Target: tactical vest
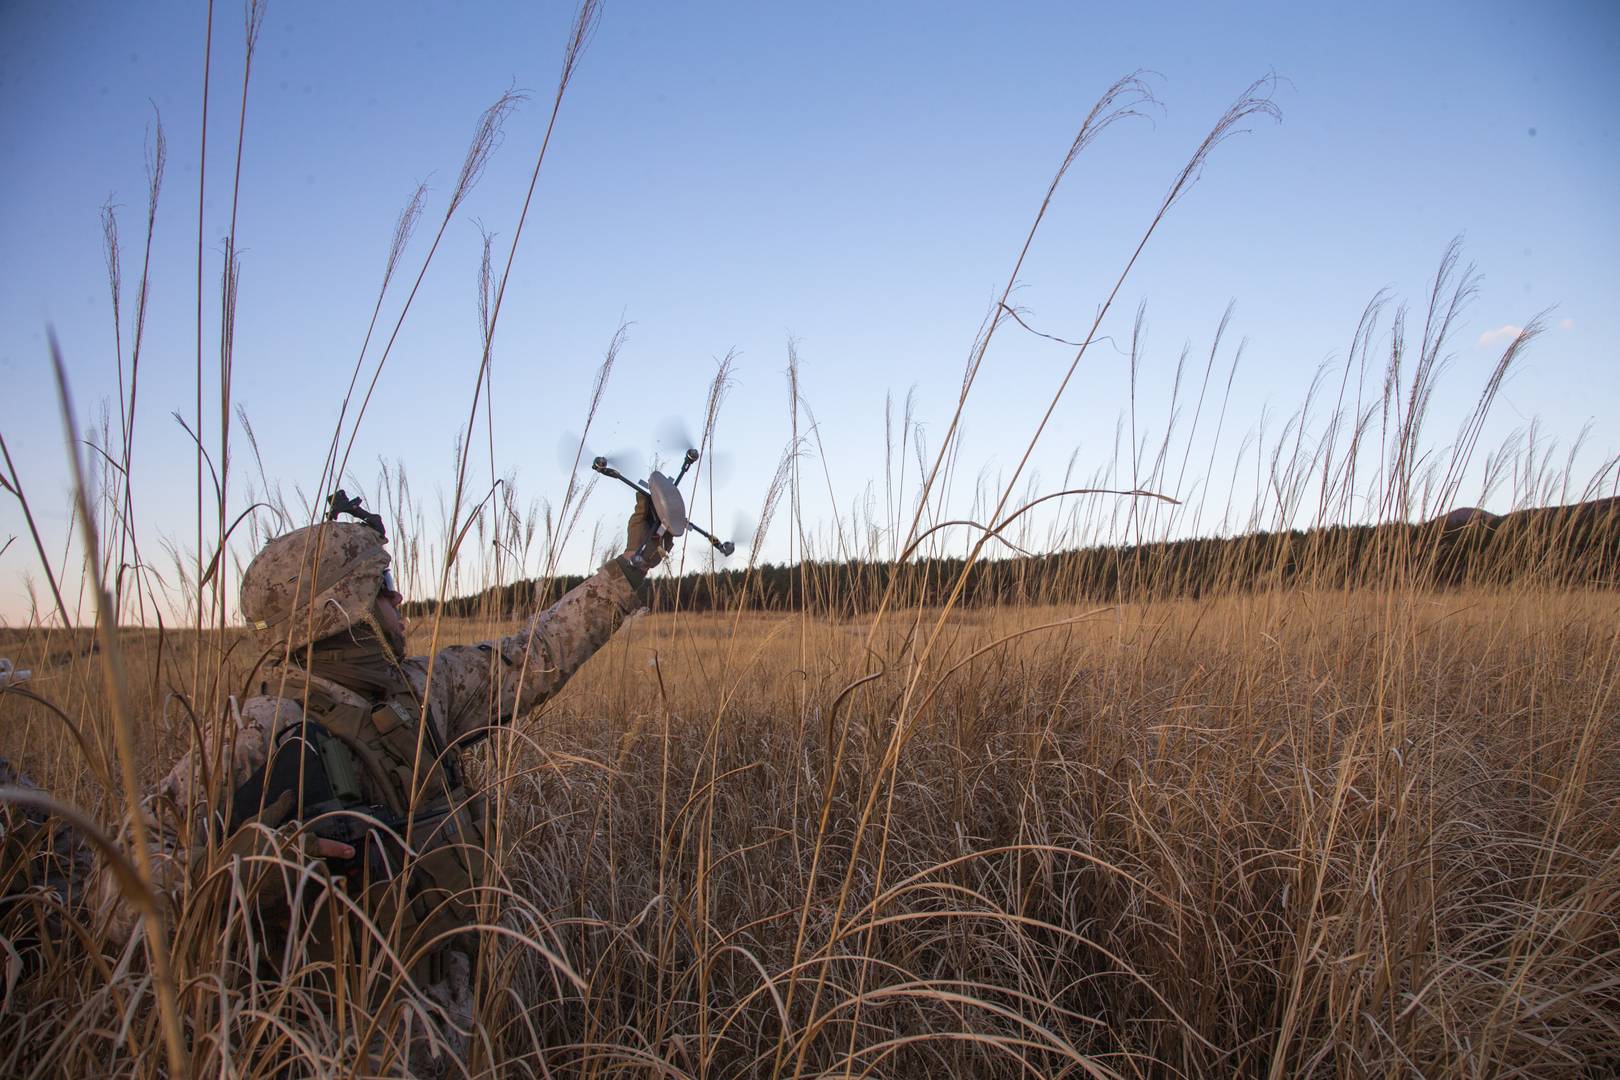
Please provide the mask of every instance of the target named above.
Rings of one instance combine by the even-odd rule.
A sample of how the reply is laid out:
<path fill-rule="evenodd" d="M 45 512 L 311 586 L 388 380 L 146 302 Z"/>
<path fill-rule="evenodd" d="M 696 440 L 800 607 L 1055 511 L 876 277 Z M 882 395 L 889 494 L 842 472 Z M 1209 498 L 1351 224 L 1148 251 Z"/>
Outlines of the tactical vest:
<path fill-rule="evenodd" d="M 485 868 L 485 818 L 483 801 L 466 785 L 458 750 L 444 746 L 431 713 L 426 720 L 412 697 L 393 697 L 360 705 L 337 701 L 317 685 L 310 685 L 303 724 L 292 724 L 279 733 L 269 762 L 234 794 L 235 817 L 241 821 L 244 809 L 274 801 L 276 785 L 295 786 L 302 797 L 287 817 L 301 819 L 315 834 L 341 840 L 356 848 L 356 858 L 337 865 L 349 888 L 419 979 L 437 981 L 445 947 L 475 953 L 472 934 L 456 934 L 431 947 L 427 944 L 444 933 L 470 927 L 478 922 L 477 899 Z"/>

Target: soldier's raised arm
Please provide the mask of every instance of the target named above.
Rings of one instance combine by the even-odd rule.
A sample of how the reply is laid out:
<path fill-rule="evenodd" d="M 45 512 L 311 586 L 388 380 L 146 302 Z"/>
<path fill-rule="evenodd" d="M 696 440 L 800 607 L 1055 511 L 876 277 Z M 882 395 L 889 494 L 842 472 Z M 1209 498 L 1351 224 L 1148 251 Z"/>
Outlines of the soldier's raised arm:
<path fill-rule="evenodd" d="M 452 742 L 473 742 L 490 728 L 527 714 L 555 693 L 611 637 L 627 616 L 646 605 L 646 571 L 660 562 L 665 548 L 648 540 L 657 524 L 649 500 L 643 494 L 629 520 L 626 551 L 508 636 L 474 645 L 452 646 L 439 651 L 433 663 L 429 693 Z M 409 662 L 425 667 L 429 659 L 420 656 Z"/>

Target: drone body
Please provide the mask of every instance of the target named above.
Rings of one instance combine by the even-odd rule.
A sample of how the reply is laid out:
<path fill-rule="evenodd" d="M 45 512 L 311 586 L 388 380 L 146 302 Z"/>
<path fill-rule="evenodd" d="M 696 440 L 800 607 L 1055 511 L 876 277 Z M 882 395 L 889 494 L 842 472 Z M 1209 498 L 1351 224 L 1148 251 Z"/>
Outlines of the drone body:
<path fill-rule="evenodd" d="M 676 537 L 683 535 L 688 529 L 704 537 L 724 556 L 730 556 L 736 550 L 733 541 L 723 541 L 688 518 L 684 499 L 678 487 L 679 482 L 699 457 L 697 449 L 687 449 L 680 471 L 673 480 L 659 471 L 652 472 L 645 482 L 633 481 L 608 464 L 605 457 L 599 456 L 594 459 L 591 466 L 594 471 L 620 481 L 640 493 L 649 496 L 659 523 L 654 535 Z"/>

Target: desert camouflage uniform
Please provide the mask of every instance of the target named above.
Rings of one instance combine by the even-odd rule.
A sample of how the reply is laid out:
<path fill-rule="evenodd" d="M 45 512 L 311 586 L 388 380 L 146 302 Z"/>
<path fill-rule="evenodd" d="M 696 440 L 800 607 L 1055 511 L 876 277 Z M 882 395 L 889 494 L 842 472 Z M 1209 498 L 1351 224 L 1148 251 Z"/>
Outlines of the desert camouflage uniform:
<path fill-rule="evenodd" d="M 148 801 L 148 816 L 160 837 L 159 892 L 174 896 L 185 879 L 197 881 L 209 831 L 218 838 L 232 791 L 244 785 L 267 760 L 279 734 L 305 720 L 304 703 L 320 698 L 343 707 L 366 708 L 382 698 L 407 699 L 414 714 L 424 699 L 439 747 L 452 747 L 447 757 L 542 704 L 613 635 L 626 617 L 645 606 L 645 573 L 622 558 L 612 560 L 514 633 L 492 641 L 443 648 L 433 657 L 408 657 L 396 667 L 409 688 L 391 695 L 363 692 L 285 662 L 264 671 L 254 696 L 241 703 L 225 748 L 208 738 L 174 766 Z M 374 599 L 387 558 L 363 525 L 329 524 L 315 527 L 338 537 L 330 575 L 322 571 L 319 582 L 299 581 L 295 595 L 270 598 L 276 610 L 315 612 L 313 639 L 326 638 L 360 626 Z M 465 953 L 452 948 L 435 950 L 433 976 L 418 976 L 427 996 L 451 1021 L 433 1034 L 464 1060 L 467 1041 L 453 1029 L 468 1029 L 472 1019 L 471 965 Z M 450 1062 L 418 1060 L 418 1051 L 433 1041 L 412 1041 L 411 1075 L 436 1074 L 450 1067 Z M 254 848 L 250 830 L 241 830 L 224 850 L 241 854 Z M 283 544 L 284 558 L 307 557 L 307 548 Z M 263 637 L 280 629 L 260 622 L 253 626 Z M 218 772 L 227 783 L 210 787 L 203 779 Z M 250 587 L 244 578 L 243 609 L 249 609 Z M 251 598 L 263 610 L 265 596 Z"/>
<path fill-rule="evenodd" d="M 408 657 L 399 665 L 419 699 L 425 693 L 443 745 L 467 746 L 494 728 L 532 711 L 556 692 L 615 632 L 626 616 L 644 607 L 641 575 L 616 558 L 513 634 L 493 641 L 442 648 L 431 661 L 427 656 Z M 276 734 L 303 719 L 303 687 L 318 686 L 342 702 L 360 704 L 363 696 L 330 680 L 306 674 L 291 665 L 271 670 L 259 683 L 260 694 L 242 703 L 231 749 L 230 788 L 240 786 L 264 763 Z M 157 794 L 179 807 L 200 806 L 202 763 L 220 760 L 214 745 L 206 744 L 178 762 L 157 787 Z"/>

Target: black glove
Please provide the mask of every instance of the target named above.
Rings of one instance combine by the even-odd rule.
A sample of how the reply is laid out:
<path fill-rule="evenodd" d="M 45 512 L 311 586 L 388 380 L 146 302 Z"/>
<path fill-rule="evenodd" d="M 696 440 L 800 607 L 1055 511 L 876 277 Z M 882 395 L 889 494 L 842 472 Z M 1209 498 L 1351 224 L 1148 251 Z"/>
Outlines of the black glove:
<path fill-rule="evenodd" d="M 639 568 L 650 569 L 657 566 L 673 545 L 673 537 L 666 534 L 659 538 L 654 535 L 659 523 L 649 495 L 640 492 L 637 497 L 636 506 L 629 520 L 627 530 L 627 547 L 624 554 L 627 560 L 634 562 L 639 551 Z"/>

